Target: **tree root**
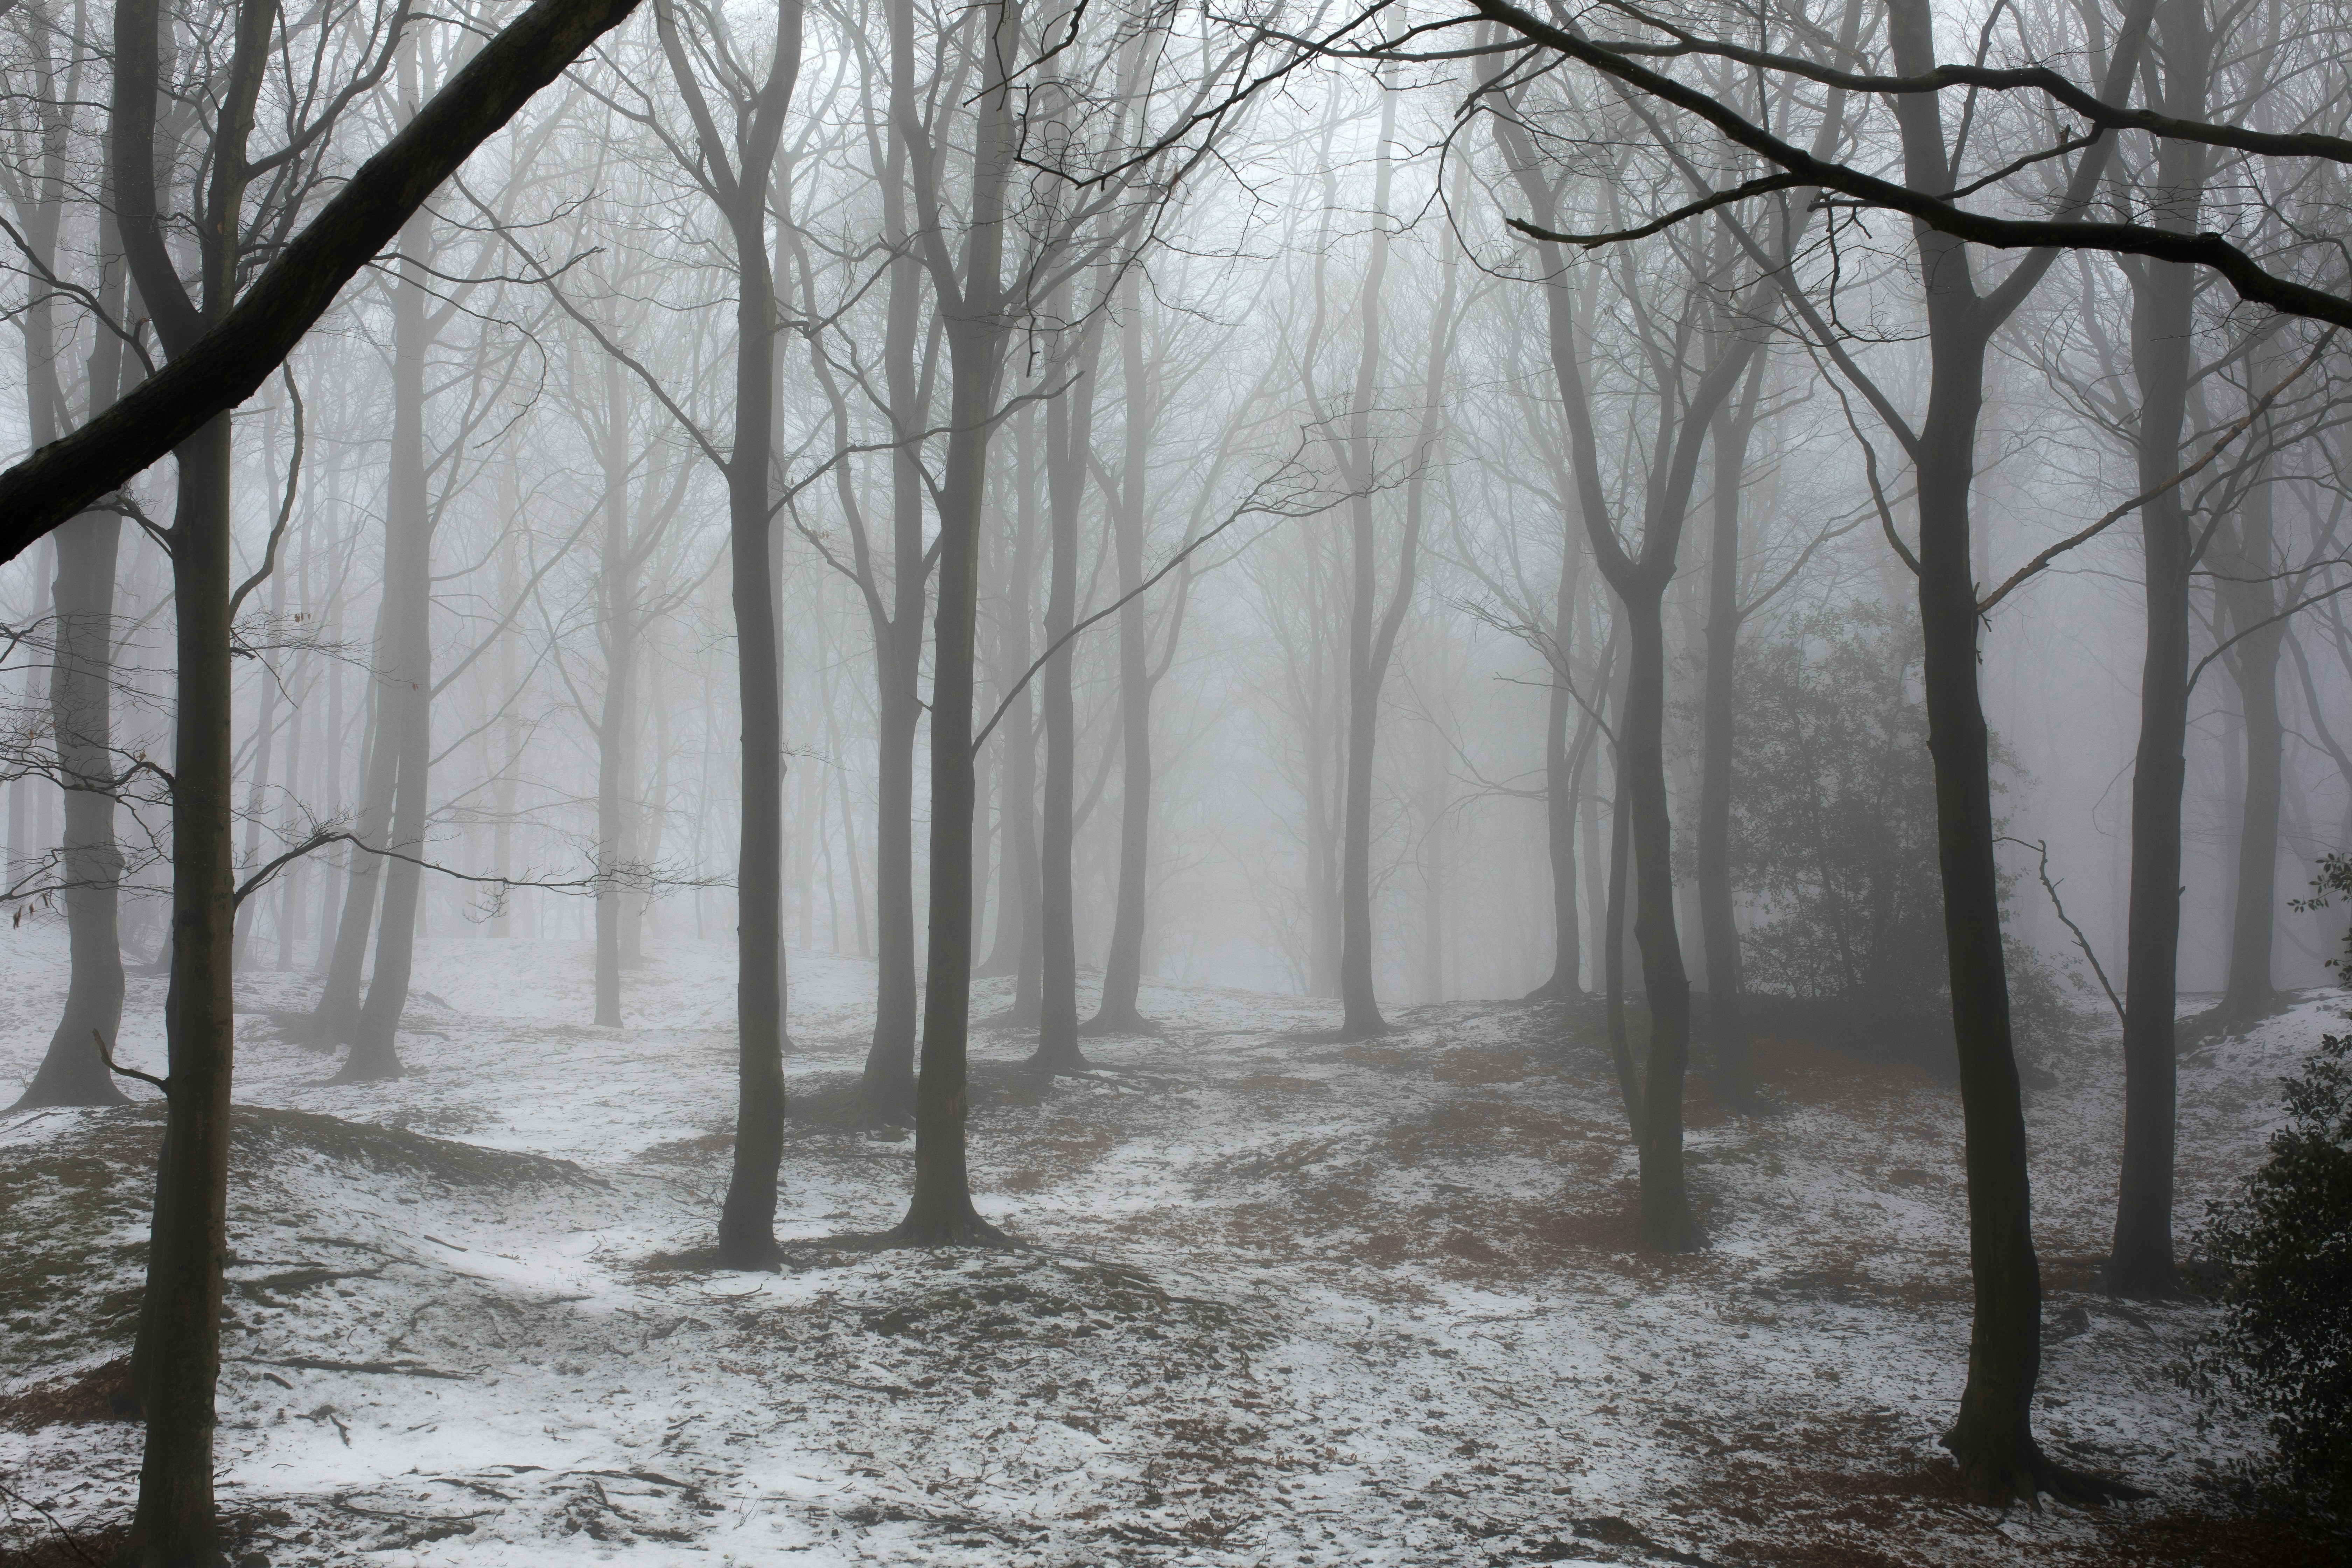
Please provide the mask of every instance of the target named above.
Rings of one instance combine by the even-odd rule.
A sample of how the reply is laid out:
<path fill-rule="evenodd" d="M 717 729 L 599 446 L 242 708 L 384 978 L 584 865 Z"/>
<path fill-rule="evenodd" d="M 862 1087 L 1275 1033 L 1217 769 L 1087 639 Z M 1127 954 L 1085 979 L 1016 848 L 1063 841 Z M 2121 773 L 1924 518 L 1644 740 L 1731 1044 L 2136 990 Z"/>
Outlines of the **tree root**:
<path fill-rule="evenodd" d="M 2051 1459 L 2029 1438 L 2019 1452 L 1961 1454 L 1954 1431 L 1938 1439 L 1958 1463 L 1961 1491 L 1967 1501 L 2002 1510 L 2016 1502 L 2038 1512 L 2043 1493 L 2063 1505 L 2084 1509 L 2097 1508 L 2110 1502 L 2141 1500 L 2151 1495 L 2115 1476 L 2074 1468 Z"/>
<path fill-rule="evenodd" d="M 970 1247 L 1005 1251 L 1024 1250 L 1023 1245 L 980 1216 L 967 1199 L 947 1216 L 925 1215 L 919 1220 L 911 1211 L 905 1220 L 881 1237 L 885 1247 L 933 1248 L 946 1247 Z"/>

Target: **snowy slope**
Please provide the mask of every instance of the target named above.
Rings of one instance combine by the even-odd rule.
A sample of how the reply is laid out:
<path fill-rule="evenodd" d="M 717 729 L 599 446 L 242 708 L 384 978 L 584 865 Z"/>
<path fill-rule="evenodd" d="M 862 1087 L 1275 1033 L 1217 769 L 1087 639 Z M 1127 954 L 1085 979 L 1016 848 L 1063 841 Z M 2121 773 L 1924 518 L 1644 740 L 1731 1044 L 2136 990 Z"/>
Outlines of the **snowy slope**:
<path fill-rule="evenodd" d="M 1959 1393 L 1969 1314 L 1956 1093 L 1939 1082 L 1766 1042 L 1759 1063 L 1785 1115 L 1743 1123 L 1716 1111 L 1695 1077 L 1689 1161 L 1712 1246 L 1681 1260 L 1642 1258 L 1630 1246 L 1633 1158 L 1600 1049 L 1547 1009 L 1464 1003 L 1402 1014 L 1394 1038 L 1343 1047 L 1286 1037 L 1337 1022 L 1329 1004 L 1196 988 L 1146 988 L 1161 1036 L 1087 1043 L 1096 1075 L 1043 1086 L 1017 1069 L 1028 1042 L 1007 1031 L 977 1041 L 973 1157 L 982 1211 L 1032 1245 L 1015 1255 L 881 1253 L 841 1240 L 887 1228 L 905 1204 L 912 1143 L 797 1117 L 787 1146 L 782 1275 L 709 1274 L 665 1258 L 709 1241 L 732 1117 L 730 949 L 663 949 L 629 978 L 625 1030 L 588 1026 L 589 954 L 579 945 L 456 940 L 425 943 L 396 1083 L 331 1087 L 332 1058 L 281 1040 L 272 1012 L 306 1004 L 309 983 L 265 973 L 242 984 L 232 1314 L 222 1395 L 224 1497 L 268 1563 L 1402 1563 L 1530 1561 L 1879 1563 L 2104 1562 L 2130 1522 L 2194 1505 L 2253 1434 L 2205 1417 L 2166 1376 L 2200 1310 L 2114 1307 L 2086 1291 L 2109 1217 L 2121 1110 L 2112 1048 L 2058 1064 L 2061 1085 L 2032 1097 L 2040 1239 L 2052 1295 L 2040 1431 L 2062 1458 L 2123 1471 L 2158 1497 L 2107 1514 L 1991 1515 L 1958 1505 L 1935 1437 Z M 152 1110 L 44 1113 L 0 1121 L 0 1215 L 17 1259 L 0 1307 L 0 1400 L 46 1394 L 126 1350 L 155 1122 Z M 2183 1216 L 2249 1170 L 2277 1110 L 2276 1083 L 2332 1016 L 2318 1002 L 2183 1063 Z M 76 1531 L 120 1519 L 136 1481 L 136 1428 L 101 1422 L 20 1423 L 0 1433 L 0 1477 Z M 793 954 L 790 1089 L 821 1110 L 863 1059 L 871 966 Z M 63 986 L 62 931 L 30 921 L 0 947 L 0 1087 L 30 1073 Z M 122 1057 L 159 1064 L 161 982 L 137 979 Z M 37 1282 L 21 1260 L 46 1250 L 62 1268 Z"/>

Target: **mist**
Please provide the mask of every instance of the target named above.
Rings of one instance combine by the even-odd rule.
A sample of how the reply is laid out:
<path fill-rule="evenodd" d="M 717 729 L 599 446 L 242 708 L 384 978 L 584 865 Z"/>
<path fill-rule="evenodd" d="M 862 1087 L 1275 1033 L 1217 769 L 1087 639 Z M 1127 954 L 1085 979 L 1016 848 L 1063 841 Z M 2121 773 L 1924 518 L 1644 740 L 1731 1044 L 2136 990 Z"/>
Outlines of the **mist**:
<path fill-rule="evenodd" d="M 0 1563 L 652 1562 L 2242 1563 L 2336 1561 L 2352 1488 L 2343 1429 L 2343 999 L 2352 864 L 2352 624 L 2346 619 L 2346 17 L 2279 1 L 1573 8 L 702 0 L 62 5 L 0 5 L 1 363 L 0 967 Z"/>

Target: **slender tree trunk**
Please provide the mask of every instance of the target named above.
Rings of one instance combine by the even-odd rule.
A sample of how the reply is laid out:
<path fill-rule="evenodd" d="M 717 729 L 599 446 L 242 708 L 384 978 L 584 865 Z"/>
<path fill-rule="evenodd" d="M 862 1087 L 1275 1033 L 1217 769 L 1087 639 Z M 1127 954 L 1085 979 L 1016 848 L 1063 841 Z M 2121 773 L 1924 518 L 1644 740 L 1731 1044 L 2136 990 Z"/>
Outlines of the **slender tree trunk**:
<path fill-rule="evenodd" d="M 1079 527 L 1091 443 L 1093 393 L 1099 334 L 1091 320 L 1078 330 L 1079 340 L 1066 364 L 1072 384 L 1047 409 L 1046 469 L 1049 522 L 1049 585 L 1044 632 L 1049 647 L 1062 644 L 1047 659 L 1042 675 L 1046 752 L 1040 846 L 1042 903 L 1042 983 L 1038 1043 L 1030 1065 L 1053 1072 L 1084 1071 L 1087 1065 L 1077 1042 L 1076 962 L 1073 868 L 1076 730 L 1073 688 L 1073 649 L 1064 641 L 1075 622 Z"/>
<path fill-rule="evenodd" d="M 1645 1125 L 1642 1111 L 1643 1083 L 1630 1045 L 1625 980 L 1624 946 L 1629 903 L 1632 858 L 1632 814 L 1629 807 L 1623 751 L 1621 745 L 1616 757 L 1611 810 L 1611 845 L 1603 929 L 1603 974 L 1605 1026 L 1628 1125 L 1638 1132 Z"/>
<path fill-rule="evenodd" d="M 351 1043 L 356 1038 L 367 946 L 382 882 L 383 857 L 354 846 L 347 850 L 343 900 L 320 997 L 307 1033 L 313 1043 L 328 1047 Z M 381 674 L 367 678 L 367 699 L 361 726 L 366 741 L 361 765 L 362 795 L 354 832 L 362 844 L 373 847 L 384 844 L 393 816 L 398 752 L 396 737 L 386 730 L 385 717 L 393 698 Z M 379 608 L 373 642 L 381 661 L 391 647 L 392 607 L 389 592 Z"/>
<path fill-rule="evenodd" d="M 1674 916 L 1674 883 L 1664 761 L 1664 664 L 1662 592 L 1626 594 L 1629 664 L 1621 731 L 1625 753 L 1625 800 L 1633 863 L 1633 929 L 1641 954 L 1650 1026 L 1648 1055 L 1643 1078 L 1641 1134 L 1641 1230 L 1644 1246 L 1667 1252 L 1686 1249 L 1698 1242 L 1682 1173 L 1683 1096 L 1687 1057 L 1689 990 Z"/>
<path fill-rule="evenodd" d="M 2181 491 L 2176 485 L 2139 508 L 2145 555 L 2147 629 L 2141 694 L 2141 731 L 2135 765 L 2124 1049 L 2126 1075 L 2125 1142 L 2112 1251 L 2102 1284 L 2111 1293 L 2146 1299 L 2177 1292 L 2172 1231 L 2177 1092 L 2177 972 L 2180 921 L 2181 805 L 2186 775 L 2191 528 Z M 2135 276 L 2131 348 L 2141 400 L 2137 448 L 2139 486 L 2151 490 L 2177 473 L 2192 365 L 2194 271 L 2184 266 L 2151 261 Z M 2199 0 L 2168 0 L 2158 8 L 2168 113 L 2202 118 L 2210 50 Z M 2201 147 L 2167 142 L 2158 151 L 2155 222 L 2178 233 L 2195 232 L 2205 163 Z"/>
<path fill-rule="evenodd" d="M 784 981 L 782 940 L 782 742 L 776 617 L 770 587 L 770 490 L 775 298 L 764 247 L 765 174 L 733 217 L 740 286 L 738 306 L 735 444 L 727 470 L 742 729 L 742 818 L 739 883 L 739 1115 L 733 1163 L 719 1227 L 718 1255 L 723 1266 L 736 1268 L 772 1268 L 781 1255 L 773 1235 L 786 1105 L 782 1067 Z"/>
<path fill-rule="evenodd" d="M 951 426 L 942 493 L 932 709 L 930 931 L 917 1108 L 916 1181 L 910 1205 L 894 1236 L 903 1243 L 920 1246 L 992 1244 L 1003 1239 L 972 1205 L 966 1151 L 971 850 L 974 802 L 971 752 L 974 636 L 977 617 L 977 556 L 996 357 L 993 322 L 959 321 L 950 330 L 954 363 Z M 992 249 L 985 271 L 974 267 L 969 287 L 982 289 L 996 272 Z M 1006 29 L 1013 5 L 997 5 L 998 27 Z"/>
<path fill-rule="evenodd" d="M 2245 790 L 2236 853 L 2237 880 L 2225 991 L 2217 1011 L 2220 1021 L 2233 1024 L 2266 1016 L 2276 1004 L 2272 963 L 2278 911 L 2277 872 L 2285 734 L 2278 693 L 2278 674 L 2285 631 L 2284 622 L 2272 622 L 2278 610 L 2269 576 L 2278 571 L 2272 486 L 2256 485 L 2248 493 L 2236 526 L 2230 563 L 2222 569 L 2240 581 L 2219 584 L 2238 643 L 2226 661 L 2240 692 L 2243 721 Z"/>
<path fill-rule="evenodd" d="M 1742 1004 L 1742 976 L 1730 873 L 1729 836 L 1733 775 L 1737 643 L 1743 616 L 1738 605 L 1739 503 L 1748 445 L 1752 434 L 1765 362 L 1760 355 L 1748 375 L 1740 404 L 1717 413 L 1712 435 L 1714 464 L 1713 528 L 1709 568 L 1696 867 L 1708 994 L 1708 1017 L 1718 1098 L 1738 1110 L 1756 1109 Z"/>
<path fill-rule="evenodd" d="M 1005 329 L 1002 278 L 1006 195 L 1013 161 L 1013 83 L 999 70 L 989 77 L 979 105 L 960 299 L 950 296 L 951 279 L 938 277 L 950 358 L 950 430 L 940 498 L 939 588 L 934 621 L 930 926 L 917 1107 L 916 1174 L 908 1210 L 893 1235 L 903 1245 L 1001 1244 L 1003 1236 L 979 1215 L 971 1198 L 966 1141 L 971 973 L 973 957 L 971 928 L 973 816 L 972 713 L 980 532 L 983 517 L 988 443 L 994 423 Z M 990 59 L 1016 59 L 1022 33 L 1019 0 L 997 0 L 987 14 Z M 893 76 L 902 82 L 911 75 L 912 9 L 908 0 L 892 0 Z"/>
<path fill-rule="evenodd" d="M 380 673 L 379 746 L 393 753 L 393 802 L 374 965 L 340 1082 L 369 1082 L 398 1078 L 403 1070 L 395 1043 L 412 973 L 427 818 L 430 752 L 430 527 L 424 434 L 426 264 L 431 251 L 430 219 L 420 215 L 404 230 L 401 268 L 392 289 L 394 326 L 394 413 L 386 517 L 385 640 L 391 658 Z"/>
<path fill-rule="evenodd" d="M 1962 1101 L 1974 1299 L 1968 1375 L 1955 1424 L 1941 1440 L 1955 1457 L 1966 1495 L 1998 1506 L 2055 1487 L 2077 1497 L 2099 1492 L 2046 1460 L 2032 1437 L 2031 1407 L 2040 1361 L 2041 1284 L 2032 1238 L 2028 1152 L 2006 982 L 1990 779 L 1990 746 L 1979 689 L 1979 626 L 1970 507 L 1986 353 L 1992 334 L 2045 271 L 2054 251 L 2029 252 L 1990 297 L 1978 294 L 1966 246 L 1915 224 L 1931 357 L 1928 407 L 1912 443 L 1920 531 L 1917 579 L 1924 647 L 1923 686 L 1935 782 L 1949 984 Z M 1894 105 L 1903 142 L 1906 181 L 1916 189 L 1950 190 L 1954 182 L 1937 106 L 1900 97 Z M 1889 42 L 1898 71 L 1928 70 L 1934 65 L 1933 13 L 1926 0 L 1889 0 Z M 2102 97 L 2120 103 L 2137 68 L 2141 33 L 2152 0 L 2137 0 L 2111 58 Z M 2088 201 L 2104 169 L 2112 137 L 2084 153 L 2070 179 L 2069 206 Z"/>
<path fill-rule="evenodd" d="M 607 355 L 604 366 L 604 427 L 603 447 L 604 530 L 601 563 L 605 678 L 598 721 L 598 885 L 595 890 L 594 1022 L 598 1026 L 618 1028 L 622 1023 L 622 889 L 613 879 L 622 860 L 630 685 L 635 649 L 635 629 L 629 564 L 628 403 L 618 363 Z"/>
<path fill-rule="evenodd" d="M 1554 922 L 1552 973 L 1527 999 L 1573 1000 L 1582 996 L 1576 857 L 1577 759 L 1571 755 L 1574 699 L 1565 673 L 1555 671 L 1548 698 L 1545 750 L 1547 853 L 1550 873 Z M 1551 634 L 1556 655 L 1564 663 L 1569 658 L 1579 585 L 1580 554 L 1572 531 L 1564 536 Z"/>
<path fill-rule="evenodd" d="M 88 512 L 57 530 L 54 597 L 57 654 L 50 679 L 49 700 L 64 804 L 61 866 L 69 944 L 69 976 L 67 1001 L 41 1063 L 11 1111 L 37 1106 L 115 1104 L 125 1100 L 104 1064 L 94 1034 L 112 1047 L 118 1037 L 125 988 L 119 925 L 120 888 L 124 864 L 115 836 L 111 715 L 114 603 L 121 518 L 116 511 Z M 111 405 L 123 372 L 121 341 L 114 333 L 97 333 L 89 367 L 92 416 Z M 31 432 L 36 446 L 54 437 L 54 405 L 47 395 L 56 377 L 33 374 Z M 125 267 L 119 254 L 109 254 L 101 272 L 100 297 L 110 312 L 120 315 L 125 296 Z M 44 321 L 28 322 L 28 357 L 48 338 Z M 101 212 L 102 248 L 117 251 L 110 216 Z"/>
<path fill-rule="evenodd" d="M 1378 539 L 1372 503 L 1373 460 L 1370 420 L 1381 367 L 1381 294 L 1391 247 L 1388 211 L 1396 91 L 1384 87 L 1373 200 L 1372 249 L 1360 299 L 1360 357 L 1350 412 L 1348 469 L 1354 493 L 1350 504 L 1351 567 L 1348 638 L 1347 717 L 1340 864 L 1339 992 L 1344 1014 L 1339 1034 L 1349 1040 L 1388 1033 L 1375 994 L 1370 900 L 1370 848 L 1373 773 L 1377 745 L 1378 700 L 1382 671 L 1374 668 Z"/>
<path fill-rule="evenodd" d="M 1093 1034 L 1150 1032 L 1154 1027 L 1138 1010 L 1147 913 L 1151 794 L 1150 704 L 1154 681 L 1149 665 L 1147 609 L 1139 595 L 1123 604 L 1118 616 L 1122 754 L 1122 795 L 1117 901 L 1097 1012 L 1087 1027 Z M 1150 445 L 1155 413 L 1143 338 L 1143 310 L 1139 271 L 1131 268 L 1125 281 L 1121 343 L 1125 386 L 1125 441 L 1112 530 L 1121 597 L 1136 595 L 1142 581 Z"/>

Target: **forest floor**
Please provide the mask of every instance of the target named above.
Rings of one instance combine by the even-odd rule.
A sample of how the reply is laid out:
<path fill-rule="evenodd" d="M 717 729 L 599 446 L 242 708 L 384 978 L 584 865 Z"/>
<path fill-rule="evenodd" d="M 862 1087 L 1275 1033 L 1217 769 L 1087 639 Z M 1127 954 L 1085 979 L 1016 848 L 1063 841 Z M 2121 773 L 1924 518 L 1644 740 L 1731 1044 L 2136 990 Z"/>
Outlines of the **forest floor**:
<path fill-rule="evenodd" d="M 1584 1563 L 1820 1567 L 2325 1562 L 2278 1527 L 2231 1512 L 2231 1467 L 2262 1444 L 2257 1426 L 2207 1414 L 2167 1375 L 2207 1310 L 2112 1304 L 2090 1289 L 2109 1220 L 2121 1112 L 2112 1049 L 2088 1050 L 2028 1099 L 2049 1328 L 2037 1429 L 2059 1458 L 2126 1475 L 2155 1496 L 2095 1512 L 1967 1508 L 1936 1439 L 1960 1391 L 1969 1297 L 1956 1090 L 1933 1078 L 1764 1041 L 1759 1076 L 1783 1115 L 1732 1119 L 1693 1080 L 1688 1161 L 1710 1245 L 1670 1260 L 1633 1249 L 1633 1158 L 1601 1046 L 1559 1009 L 1496 1002 L 1398 1010 L 1393 1037 L 1341 1047 L 1288 1037 L 1337 1022 L 1331 1004 L 1202 988 L 1147 986 L 1161 1035 L 1087 1042 L 1096 1072 L 1045 1084 L 1024 1073 L 1016 1032 L 977 1035 L 971 1152 L 981 1210 L 1029 1245 L 1013 1254 L 874 1252 L 828 1243 L 896 1222 L 910 1183 L 912 1142 L 845 1128 L 835 1113 L 863 1057 L 871 965 L 794 953 L 782 1273 L 714 1273 L 674 1262 L 709 1241 L 730 1147 L 732 948 L 670 946 L 629 976 L 626 1030 L 587 1026 L 589 954 L 577 943 L 425 942 L 396 1082 L 336 1088 L 331 1058 L 286 1041 L 273 1016 L 311 997 L 308 981 L 265 973 L 242 982 L 230 1303 L 220 1402 L 221 1494 L 249 1563 L 802 1563 L 1289 1564 Z M 125 1110 L 18 1114 L 0 1125 L 0 1558 L 79 1562 L 128 1517 L 139 1430 L 106 1417 L 133 1321 L 158 1122 L 152 1098 Z M 2277 1086 L 2342 1007 L 2335 997 L 2190 1054 L 2181 1079 L 2182 1223 L 2250 1171 L 2278 1113 Z M 63 931 L 38 920 L 0 948 L 0 1093 L 31 1073 L 63 992 Z M 121 1058 L 160 1071 L 162 981 L 135 977 Z"/>

